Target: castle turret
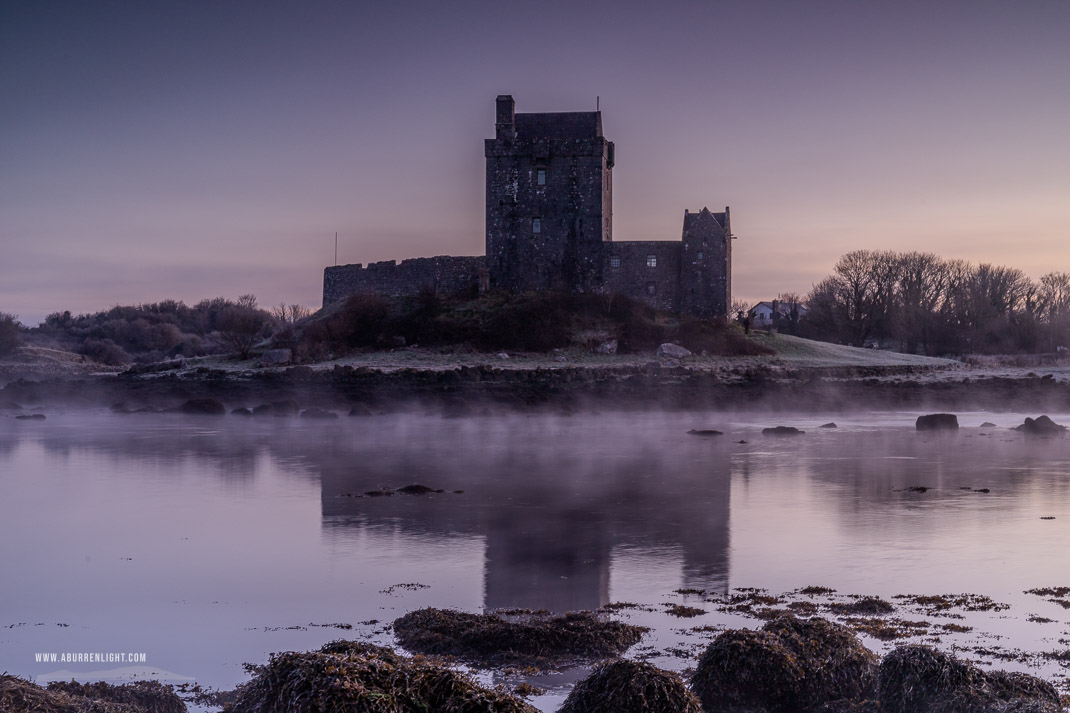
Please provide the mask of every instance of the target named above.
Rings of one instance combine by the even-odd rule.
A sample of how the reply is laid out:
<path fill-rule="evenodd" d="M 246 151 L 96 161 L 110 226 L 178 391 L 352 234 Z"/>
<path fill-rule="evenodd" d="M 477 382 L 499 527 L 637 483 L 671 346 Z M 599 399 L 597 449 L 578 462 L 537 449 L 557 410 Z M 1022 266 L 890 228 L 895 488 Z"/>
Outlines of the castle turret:
<path fill-rule="evenodd" d="M 706 207 L 695 214 L 685 210 L 683 230 L 683 250 L 680 268 L 680 309 L 682 313 L 702 317 L 726 317 L 731 303 L 731 241 L 730 212 L 727 206 L 723 213 L 711 213 Z"/>
<path fill-rule="evenodd" d="M 496 140 L 512 140 L 515 136 L 515 115 L 514 110 L 515 104 L 512 95 L 499 95 L 496 99 Z"/>

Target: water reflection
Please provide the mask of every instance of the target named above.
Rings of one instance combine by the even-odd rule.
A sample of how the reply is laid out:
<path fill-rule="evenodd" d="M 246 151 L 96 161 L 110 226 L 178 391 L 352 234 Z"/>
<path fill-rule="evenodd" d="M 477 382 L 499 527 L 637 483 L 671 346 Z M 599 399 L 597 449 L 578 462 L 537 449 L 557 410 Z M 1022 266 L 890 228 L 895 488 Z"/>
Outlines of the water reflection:
<path fill-rule="evenodd" d="M 157 666 L 219 686 L 243 680 L 242 661 L 262 661 L 269 651 L 311 648 L 343 633 L 307 624 L 391 619 L 418 606 L 573 609 L 598 607 L 612 600 L 658 604 L 681 587 L 723 592 L 730 586 L 764 586 L 780 591 L 814 583 L 860 593 L 975 591 L 1064 622 L 1067 614 L 1021 593 L 1026 587 L 1059 585 L 1070 528 L 1070 439 L 1031 442 L 1005 429 L 985 435 L 975 427 L 941 439 L 913 432 L 913 414 L 859 416 L 832 432 L 812 429 L 822 419 L 777 417 L 810 432 L 797 439 L 763 439 L 760 419 L 697 414 L 449 419 L 398 416 L 325 422 L 58 414 L 39 424 L 0 419 L 0 569 L 18 576 L 0 578 L 0 628 L 0 644 L 0 669 L 32 675 L 49 672 L 27 662 L 40 647 L 80 650 L 131 646 L 149 649 Z M 995 622 L 1015 646 L 1036 646 L 1046 631 L 1018 617 Z M 635 613 L 656 630 L 652 644 L 669 645 L 680 622 L 660 613 Z M 445 491 L 429 496 L 359 497 L 367 491 L 416 483 Z M 729 434 L 712 440 L 688 436 L 688 428 L 719 428 Z M 403 581 L 430 585 L 426 590 L 383 593 Z M 343 635 L 368 635 L 372 625 Z"/>

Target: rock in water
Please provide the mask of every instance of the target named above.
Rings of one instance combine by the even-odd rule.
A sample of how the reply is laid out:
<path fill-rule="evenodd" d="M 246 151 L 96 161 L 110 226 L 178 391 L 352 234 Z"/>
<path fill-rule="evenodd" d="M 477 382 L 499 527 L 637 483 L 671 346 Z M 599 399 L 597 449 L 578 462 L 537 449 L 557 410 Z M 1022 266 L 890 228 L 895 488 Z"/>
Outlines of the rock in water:
<path fill-rule="evenodd" d="M 212 398 L 193 398 L 184 402 L 180 408 L 181 412 L 185 414 L 198 415 L 226 415 L 226 409 L 223 403 L 216 399 Z"/>
<path fill-rule="evenodd" d="M 409 659 L 384 648 L 360 642 L 337 641 L 326 645 L 318 652 L 273 654 L 269 662 L 258 670 L 255 677 L 239 689 L 237 698 L 230 709 L 234 713 L 325 713 L 332 711 L 351 713 L 424 713 L 432 710 L 471 713 L 538 713 L 533 707 L 514 697 L 499 691 L 487 689 L 461 672 L 421 660 Z"/>
<path fill-rule="evenodd" d="M 657 350 L 657 356 L 662 357 L 666 357 L 678 359 L 693 355 L 691 351 L 681 346 L 671 343 L 662 343 Z"/>
<path fill-rule="evenodd" d="M 781 617 L 767 624 L 761 631 L 729 630 L 721 634 L 701 655 L 691 684 L 708 713 L 735 713 L 742 710 L 763 710 L 769 713 L 793 713 L 800 710 L 815 710 L 824 704 L 846 699 L 861 700 L 873 693 L 878 658 L 861 644 L 854 633 L 845 627 L 819 618 L 805 620 L 792 617 Z"/>
<path fill-rule="evenodd" d="M 837 424 L 834 422 L 827 422 L 829 423 L 822 424 L 819 428 L 826 429 L 833 429 L 837 428 Z"/>
<path fill-rule="evenodd" d="M 578 683 L 569 694 L 559 713 L 702 713 L 701 705 L 697 697 L 688 690 L 676 674 L 661 670 L 647 663 L 620 659 L 598 665 L 590 676 Z"/>
<path fill-rule="evenodd" d="M 951 655 L 923 645 L 898 647 L 886 656 L 880 667 L 878 677 L 878 696 L 883 713 L 958 713 L 962 711 L 1028 711 L 1032 713 L 1057 713 L 1061 708 L 1058 694 L 1051 684 L 1022 673 L 986 672 Z"/>
<path fill-rule="evenodd" d="M 768 436 L 792 436 L 804 434 L 805 432 L 797 428 L 784 426 L 775 426 L 777 427 L 765 428 L 762 430 L 762 434 Z"/>
<path fill-rule="evenodd" d="M 1024 423 L 1014 429 L 1030 435 L 1063 435 L 1067 430 L 1067 428 L 1055 423 L 1047 415 L 1042 415 L 1035 419 L 1030 418 L 1026 418 Z"/>
<path fill-rule="evenodd" d="M 916 430 L 955 430 L 959 428 L 957 417 L 955 414 L 941 413 L 919 416 L 916 421 Z"/>
<path fill-rule="evenodd" d="M 692 429 L 687 432 L 690 435 L 709 437 L 723 435 L 723 432 L 718 431 L 713 429 L 706 429 L 700 430 L 696 429 Z"/>

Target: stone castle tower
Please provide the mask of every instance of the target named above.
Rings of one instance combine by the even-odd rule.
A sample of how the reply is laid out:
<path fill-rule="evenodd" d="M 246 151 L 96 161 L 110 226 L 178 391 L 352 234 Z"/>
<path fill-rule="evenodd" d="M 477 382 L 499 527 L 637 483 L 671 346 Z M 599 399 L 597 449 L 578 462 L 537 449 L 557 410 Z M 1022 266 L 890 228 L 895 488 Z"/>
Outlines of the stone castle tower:
<path fill-rule="evenodd" d="M 398 296 L 415 294 L 426 288 L 448 294 L 469 290 L 605 292 L 625 294 L 662 310 L 701 318 L 726 317 L 731 303 L 732 236 L 729 209 L 714 214 L 706 208 L 696 212 L 685 211 L 682 240 L 612 241 L 612 173 L 615 162 L 615 145 L 603 136 L 601 112 L 516 113 L 513 97 L 503 94 L 496 99 L 495 138 L 485 140 L 486 176 L 486 255 L 473 257 L 442 256 L 376 263 L 327 267 L 324 274 L 324 305 L 361 292 Z"/>
<path fill-rule="evenodd" d="M 516 291 L 559 289 L 583 292 L 600 290 L 603 282 L 603 243 L 612 240 L 612 170 L 614 163 L 614 144 L 602 137 L 601 112 L 515 114 L 513 97 L 504 95 L 496 97 L 496 137 L 485 141 L 486 171 L 486 258 L 491 287 Z"/>

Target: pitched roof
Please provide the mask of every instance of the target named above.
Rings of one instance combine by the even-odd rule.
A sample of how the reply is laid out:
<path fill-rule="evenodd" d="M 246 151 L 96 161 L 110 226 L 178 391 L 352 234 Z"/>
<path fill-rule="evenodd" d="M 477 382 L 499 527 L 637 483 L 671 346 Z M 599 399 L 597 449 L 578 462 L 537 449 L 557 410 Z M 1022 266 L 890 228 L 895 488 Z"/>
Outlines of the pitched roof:
<path fill-rule="evenodd" d="M 560 113 L 517 113 L 514 119 L 518 139 L 577 139 L 602 137 L 601 117 L 600 112 L 562 112 Z"/>

